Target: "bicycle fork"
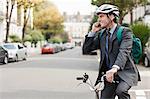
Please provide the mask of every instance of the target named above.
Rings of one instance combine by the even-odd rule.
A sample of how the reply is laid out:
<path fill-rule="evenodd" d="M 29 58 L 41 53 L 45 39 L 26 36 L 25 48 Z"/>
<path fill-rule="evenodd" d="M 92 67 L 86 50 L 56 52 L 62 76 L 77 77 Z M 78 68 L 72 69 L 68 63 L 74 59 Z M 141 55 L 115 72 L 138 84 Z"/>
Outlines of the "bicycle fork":
<path fill-rule="evenodd" d="M 100 99 L 99 96 L 99 92 L 95 92 L 96 94 L 96 99 Z"/>

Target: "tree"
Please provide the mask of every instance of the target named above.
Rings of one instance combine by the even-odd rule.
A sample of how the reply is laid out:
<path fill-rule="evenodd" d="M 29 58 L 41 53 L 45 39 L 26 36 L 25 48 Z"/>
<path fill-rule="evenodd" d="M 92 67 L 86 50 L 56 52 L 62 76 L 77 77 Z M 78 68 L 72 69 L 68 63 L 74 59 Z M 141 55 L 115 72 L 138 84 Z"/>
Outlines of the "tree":
<path fill-rule="evenodd" d="M 22 41 L 24 44 L 24 41 L 26 30 L 27 23 L 29 19 L 29 18 L 32 13 L 30 13 L 31 9 L 40 3 L 44 1 L 42 0 L 17 0 L 18 7 L 19 6 L 23 6 L 24 14 L 24 21 L 22 31 Z"/>
<path fill-rule="evenodd" d="M 44 38 L 41 32 L 42 31 L 36 30 L 30 30 L 32 31 L 28 34 L 31 36 L 31 43 L 34 44 L 35 48 L 36 46 L 38 41 L 42 41 Z"/>
<path fill-rule="evenodd" d="M 21 38 L 24 38 L 25 29 L 28 19 L 28 17 L 26 16 L 28 16 L 26 12 L 27 12 L 27 9 L 31 8 L 33 4 L 35 5 L 43 0 L 6 0 L 6 35 L 5 42 L 8 42 L 9 32 L 11 20 L 14 7 L 20 6 L 24 6 L 24 18 L 23 33 L 23 37 Z"/>
<path fill-rule="evenodd" d="M 11 42 L 21 42 L 21 39 L 16 35 L 10 35 L 9 37 Z"/>
<path fill-rule="evenodd" d="M 145 47 L 145 45 L 147 42 L 150 36 L 150 27 L 147 25 L 143 23 L 139 22 L 132 24 L 131 27 L 133 31 L 133 32 L 136 36 L 136 37 L 140 38 L 140 39 L 142 42 L 142 46 Z"/>
<path fill-rule="evenodd" d="M 131 27 L 133 31 L 133 33 L 134 33 L 136 37 L 140 38 L 141 42 L 142 42 L 142 46 L 143 52 L 144 52 L 144 47 L 145 49 L 146 43 L 147 43 L 150 36 L 150 27 L 147 25 L 143 23 L 139 22 L 132 24 Z M 140 62 L 144 61 L 144 53 L 143 54 L 143 55 L 140 61 L 142 61 Z"/>
<path fill-rule="evenodd" d="M 34 20 L 34 28 L 35 28 L 39 29 L 43 31 L 43 33 L 50 33 L 50 35 L 53 35 L 63 33 L 64 31 L 63 29 L 64 27 L 62 23 L 63 23 L 63 18 L 60 14 L 58 10 L 52 3 L 48 2 L 44 2 L 42 5 L 35 8 L 34 17 L 35 15 Z"/>
<path fill-rule="evenodd" d="M 67 32 L 65 32 L 61 34 L 61 37 L 63 40 L 62 39 L 63 43 L 65 43 L 69 41 L 69 36 Z"/>
<path fill-rule="evenodd" d="M 9 32 L 11 20 L 13 9 L 16 3 L 15 0 L 6 0 L 6 35 L 5 42 L 8 42 Z M 9 9 L 10 9 L 10 10 L 9 11 Z"/>

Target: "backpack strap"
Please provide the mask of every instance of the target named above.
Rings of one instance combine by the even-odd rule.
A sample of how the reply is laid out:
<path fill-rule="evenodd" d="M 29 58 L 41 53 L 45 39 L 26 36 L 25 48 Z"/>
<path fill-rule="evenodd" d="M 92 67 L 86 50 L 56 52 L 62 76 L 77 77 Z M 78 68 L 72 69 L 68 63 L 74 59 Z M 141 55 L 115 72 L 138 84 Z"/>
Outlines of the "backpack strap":
<path fill-rule="evenodd" d="M 117 36 L 118 42 L 121 42 L 122 38 L 122 34 L 124 27 L 122 26 L 121 25 L 117 31 Z"/>
<path fill-rule="evenodd" d="M 120 43 L 122 39 L 122 35 L 123 29 L 126 27 L 120 26 L 117 31 L 117 38 Z M 99 35 L 100 39 L 101 39 L 103 32 L 104 34 L 105 29 L 102 29 L 99 33 Z"/>

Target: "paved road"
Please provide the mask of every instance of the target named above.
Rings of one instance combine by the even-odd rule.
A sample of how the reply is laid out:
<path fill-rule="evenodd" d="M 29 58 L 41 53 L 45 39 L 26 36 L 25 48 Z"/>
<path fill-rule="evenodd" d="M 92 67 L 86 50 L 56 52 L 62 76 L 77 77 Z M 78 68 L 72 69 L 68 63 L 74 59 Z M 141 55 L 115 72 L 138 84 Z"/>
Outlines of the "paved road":
<path fill-rule="evenodd" d="M 27 61 L 13 62 L 9 64 L 5 65 L 0 65 L 0 99 L 90 99 L 94 98 L 94 93 L 90 92 L 88 88 L 85 86 L 77 86 L 79 82 L 75 80 L 77 76 L 81 76 L 84 72 L 87 72 L 90 76 L 92 81 L 94 82 L 96 78 L 97 74 L 98 66 L 97 57 L 95 56 L 83 56 L 81 53 L 81 48 L 76 48 L 74 49 L 68 50 L 63 52 L 52 55 L 38 55 L 33 57 L 29 57 Z M 130 91 L 131 96 L 132 94 L 132 99 L 150 99 L 150 85 L 146 83 L 150 81 L 150 68 L 146 68 L 142 66 L 138 66 L 140 73 L 142 77 L 142 82 L 139 83 L 139 86 L 133 87 Z"/>

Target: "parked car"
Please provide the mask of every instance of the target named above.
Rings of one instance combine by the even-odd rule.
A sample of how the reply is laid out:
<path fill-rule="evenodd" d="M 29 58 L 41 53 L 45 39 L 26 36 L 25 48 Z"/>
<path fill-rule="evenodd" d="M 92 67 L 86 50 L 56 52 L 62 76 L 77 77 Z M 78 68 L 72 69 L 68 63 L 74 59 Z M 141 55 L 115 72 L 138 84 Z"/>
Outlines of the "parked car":
<path fill-rule="evenodd" d="M 7 64 L 8 62 L 8 54 L 6 50 L 2 47 L 0 45 L 0 62 L 4 64 Z"/>
<path fill-rule="evenodd" d="M 42 48 L 41 50 L 41 54 L 53 54 L 57 52 L 58 52 L 57 49 L 57 47 L 53 44 L 47 43 L 49 44 L 45 44 Z"/>
<path fill-rule="evenodd" d="M 61 49 L 61 51 L 67 50 L 66 49 L 65 44 L 61 43 L 59 43 L 59 45 Z"/>
<path fill-rule="evenodd" d="M 52 44 L 56 47 L 56 52 L 60 52 L 61 50 L 61 46 L 57 43 Z"/>
<path fill-rule="evenodd" d="M 8 57 L 9 61 L 15 61 L 22 60 L 26 60 L 27 56 L 27 49 L 20 43 L 3 43 L 2 46 L 8 53 Z"/>
<path fill-rule="evenodd" d="M 145 56 L 144 60 L 144 64 L 146 67 L 150 67 L 150 39 L 146 45 L 144 52 L 144 56 Z"/>
<path fill-rule="evenodd" d="M 71 49 L 75 47 L 73 43 L 68 43 L 70 42 L 66 43 L 65 44 L 66 49 Z"/>

